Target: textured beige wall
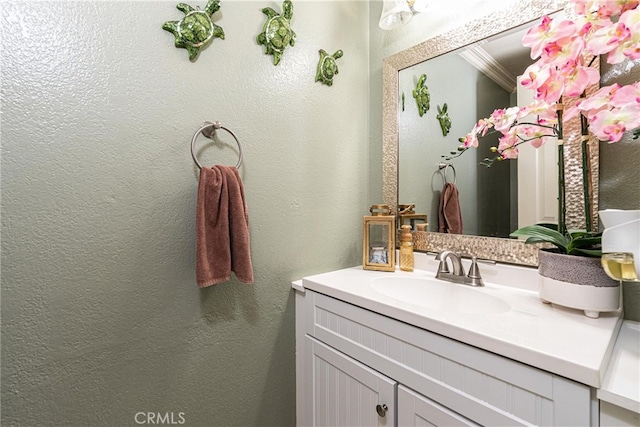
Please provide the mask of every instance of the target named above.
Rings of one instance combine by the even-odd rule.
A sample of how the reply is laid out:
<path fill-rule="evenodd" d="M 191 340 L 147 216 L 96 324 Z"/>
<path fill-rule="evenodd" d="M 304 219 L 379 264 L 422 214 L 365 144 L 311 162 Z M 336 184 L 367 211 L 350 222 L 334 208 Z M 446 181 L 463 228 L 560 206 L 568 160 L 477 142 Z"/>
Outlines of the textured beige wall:
<path fill-rule="evenodd" d="M 217 39 L 191 64 L 184 49 L 175 49 L 172 35 L 161 29 L 162 22 L 180 18 L 175 1 L 2 3 L 0 28 L 2 41 L 2 426 L 134 426 L 137 411 L 173 412 L 175 422 L 182 411 L 187 425 L 291 425 L 295 424 L 294 315 L 290 281 L 306 275 L 358 264 L 361 258 L 361 218 L 368 210 L 368 3 L 360 1 L 294 1 L 293 25 L 299 39 L 276 68 L 254 40 L 264 24 L 263 6 L 280 9 L 281 1 L 223 1 L 218 23 L 226 31 L 226 40 Z M 194 223 L 197 176 L 189 149 L 191 137 L 204 120 L 219 120 L 236 133 L 244 147 L 244 163 L 241 169 L 249 210 L 255 286 L 230 282 L 202 290 L 196 289 L 194 266 Z M 314 82 L 319 49 L 344 51 L 333 88 Z M 201 153 L 202 163 L 236 164 L 233 148 L 211 148 Z"/>

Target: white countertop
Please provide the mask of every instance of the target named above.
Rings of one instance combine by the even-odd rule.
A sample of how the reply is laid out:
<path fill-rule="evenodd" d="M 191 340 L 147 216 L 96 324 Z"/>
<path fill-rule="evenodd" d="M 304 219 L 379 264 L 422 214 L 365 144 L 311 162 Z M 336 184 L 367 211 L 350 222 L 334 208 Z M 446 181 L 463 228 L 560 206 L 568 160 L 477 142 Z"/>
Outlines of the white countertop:
<path fill-rule="evenodd" d="M 614 347 L 602 386 L 597 393 L 597 398 L 640 414 L 640 322 L 626 320 L 623 323 Z"/>
<path fill-rule="evenodd" d="M 360 266 L 306 277 L 301 282 L 293 283 L 296 289 L 310 289 L 416 326 L 597 388 L 602 385 L 605 372 L 621 322 L 621 312 L 604 313 L 597 319 L 588 318 L 580 311 L 542 303 L 537 293 L 537 271 L 531 268 L 505 265 L 479 265 L 486 287 L 469 289 L 497 297 L 509 304 L 510 310 L 497 314 L 474 314 L 432 309 L 394 299 L 378 292 L 370 286 L 371 279 L 383 277 L 435 277 L 435 262 L 425 254 L 416 254 L 416 266 L 424 269 L 417 269 L 412 272 L 384 272 L 364 270 Z M 467 286 L 450 283 L 451 286 Z"/>

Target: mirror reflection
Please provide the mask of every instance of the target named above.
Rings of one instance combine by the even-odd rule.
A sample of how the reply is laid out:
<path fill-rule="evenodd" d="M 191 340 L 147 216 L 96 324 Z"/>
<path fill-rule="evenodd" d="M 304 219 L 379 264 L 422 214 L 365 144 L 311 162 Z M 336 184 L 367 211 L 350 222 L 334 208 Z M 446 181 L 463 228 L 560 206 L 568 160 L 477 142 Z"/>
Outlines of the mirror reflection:
<path fill-rule="evenodd" d="M 508 237 L 509 233 L 522 226 L 550 218 L 527 216 L 528 206 L 520 204 L 521 216 L 519 220 L 519 199 L 531 196 L 518 191 L 518 166 L 527 155 L 521 156 L 519 160 L 496 162 L 489 168 L 479 164 L 486 157 L 493 157 L 489 149 L 498 144 L 497 137 L 487 136 L 477 149 L 469 150 L 459 157 L 447 160 L 441 156 L 454 152 L 461 143 L 457 140 L 470 131 L 479 118 L 487 117 L 496 109 L 531 102 L 516 80 L 533 61 L 530 57 L 530 50 L 522 46 L 522 37 L 533 23 L 528 23 L 502 33 L 400 70 L 398 77 L 398 204 L 415 204 L 415 213 L 427 214 L 428 231 L 485 236 Z M 456 216 L 455 202 L 461 215 L 461 232 L 442 218 L 443 192 L 445 196 L 445 217 Z M 555 212 L 555 195 L 548 193 L 550 212 Z M 447 183 L 456 186 L 457 197 L 444 190 Z M 547 167 L 556 168 L 555 159 L 547 160 Z M 556 176 L 555 171 L 550 171 L 549 176 Z"/>
<path fill-rule="evenodd" d="M 400 91 L 399 78 L 402 71 L 460 48 L 510 30 L 525 23 L 529 26 L 538 21 L 542 15 L 562 11 L 565 4 L 564 0 L 522 0 L 493 12 L 485 18 L 475 20 L 444 34 L 428 39 L 385 58 L 382 63 L 383 90 L 382 115 L 382 189 L 383 203 L 390 205 L 395 212 L 401 205 L 416 204 L 414 213 L 419 214 L 418 209 L 427 209 L 426 204 L 419 206 L 416 200 L 404 200 L 403 190 L 399 190 L 399 175 L 409 176 L 404 183 L 408 190 L 417 183 L 427 182 L 437 190 L 443 184 L 431 184 L 432 177 L 442 156 L 450 151 L 448 147 L 423 161 L 419 170 L 404 173 L 400 164 L 399 120 L 402 109 L 402 94 L 404 93 L 405 110 L 414 99 L 411 92 Z M 436 252 L 444 250 L 452 250 L 475 255 L 481 258 L 526 265 L 537 265 L 537 247 L 512 238 L 489 237 L 470 235 L 465 224 L 461 235 L 435 232 L 437 221 L 431 214 L 428 219 L 431 230 L 427 233 L 420 231 L 418 223 L 413 234 L 415 250 Z M 540 222 L 550 210 L 557 211 L 557 199 L 548 189 L 555 187 L 557 174 L 555 170 L 551 173 L 546 169 L 558 163 L 543 152 L 532 148 L 532 155 L 520 154 L 516 171 L 525 175 L 527 179 L 518 179 L 518 185 L 527 184 L 531 187 L 520 191 L 521 198 L 511 196 L 512 187 L 509 183 L 510 207 L 517 201 L 519 206 L 523 200 L 532 203 L 527 207 L 517 206 L 518 217 L 525 213 L 533 214 L 530 224 Z M 577 119 L 575 123 L 564 122 L 565 190 L 573 196 L 567 198 L 567 218 L 582 218 L 582 188 L 580 150 L 566 147 L 580 147 L 580 127 Z M 591 154 L 593 177 L 591 197 L 591 204 L 597 211 L 598 191 L 598 144 Z M 435 108 L 447 102 L 452 126 L 456 124 L 456 116 L 451 114 L 452 106 L 450 99 L 438 99 L 430 93 L 430 108 Z M 481 180 L 477 176 L 471 180 L 472 188 L 466 189 L 459 185 L 460 192 L 480 192 L 475 188 Z M 468 133 L 472 123 L 460 134 L 451 132 L 454 146 L 458 145 L 456 138 Z M 535 159 L 534 167 L 527 169 L 523 167 L 522 159 Z M 496 198 L 505 197 L 506 191 L 491 189 Z M 461 165 L 456 168 L 458 183 L 465 170 Z M 494 209 L 491 205 L 489 211 L 477 212 L 476 217 L 491 214 Z M 435 87 L 428 77 L 425 82 L 430 90 Z M 441 131 L 439 122 L 431 116 L 437 131 Z M 545 144 L 554 151 L 554 144 Z M 509 212 L 510 223 L 515 215 Z M 468 150 L 464 155 L 472 154 L 473 150 Z M 428 123 L 428 114 L 422 118 Z M 518 219 L 518 225 L 527 224 Z M 424 141 L 423 146 L 434 142 Z M 579 223 L 572 228 L 581 228 Z"/>

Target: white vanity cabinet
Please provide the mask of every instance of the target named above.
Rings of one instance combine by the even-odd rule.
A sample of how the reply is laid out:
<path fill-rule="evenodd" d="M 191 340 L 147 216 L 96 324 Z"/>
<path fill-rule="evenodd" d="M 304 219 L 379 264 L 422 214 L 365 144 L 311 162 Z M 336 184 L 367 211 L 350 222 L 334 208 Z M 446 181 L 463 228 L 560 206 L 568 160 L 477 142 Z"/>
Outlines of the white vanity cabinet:
<path fill-rule="evenodd" d="M 309 403 L 313 418 L 308 425 L 325 426 L 393 426 L 397 415 L 398 425 L 478 426 L 472 422 L 429 399 L 397 383 L 393 380 L 308 336 L 305 337 L 306 353 L 310 355 L 310 365 L 305 367 L 312 385 L 312 394 Z"/>
<path fill-rule="evenodd" d="M 296 339 L 297 423 L 301 426 L 356 426 L 433 425 L 438 426 L 461 425 L 484 425 L 488 426 L 529 425 L 594 426 L 598 424 L 598 405 L 592 388 L 582 384 L 376 313 L 373 307 L 368 310 L 311 290 L 302 288 L 296 292 Z"/>
<path fill-rule="evenodd" d="M 311 365 L 306 367 L 308 371 L 312 385 L 312 397 L 309 401 L 314 418 L 310 425 L 325 426 L 392 426 L 395 418 L 395 394 L 396 382 L 345 355 L 307 336 L 305 339 Z"/>

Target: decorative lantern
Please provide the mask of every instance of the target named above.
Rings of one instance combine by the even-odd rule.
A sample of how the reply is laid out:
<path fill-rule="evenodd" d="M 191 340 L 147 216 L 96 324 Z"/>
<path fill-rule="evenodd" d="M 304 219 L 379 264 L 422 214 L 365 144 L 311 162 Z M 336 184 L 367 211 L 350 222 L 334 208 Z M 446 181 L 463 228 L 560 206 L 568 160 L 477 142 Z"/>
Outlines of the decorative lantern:
<path fill-rule="evenodd" d="M 370 211 L 372 215 L 363 217 L 363 269 L 383 271 L 395 271 L 395 238 L 396 234 L 395 223 L 395 216 L 390 214 L 390 209 L 388 205 L 372 205 Z"/>

